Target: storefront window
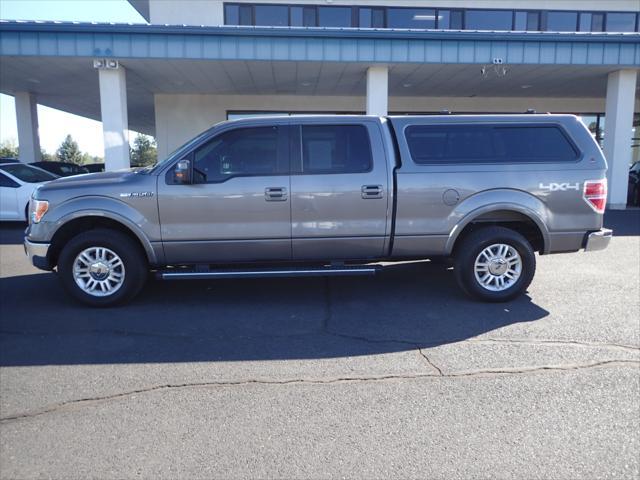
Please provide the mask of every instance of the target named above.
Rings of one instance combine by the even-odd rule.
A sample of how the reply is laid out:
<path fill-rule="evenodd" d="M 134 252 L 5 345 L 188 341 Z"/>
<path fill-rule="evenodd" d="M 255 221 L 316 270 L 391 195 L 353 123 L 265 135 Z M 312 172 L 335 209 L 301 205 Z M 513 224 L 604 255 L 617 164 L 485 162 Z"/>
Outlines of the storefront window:
<path fill-rule="evenodd" d="M 596 141 L 599 141 L 599 136 L 600 136 L 598 119 L 599 115 L 580 115 L 579 118 L 582 122 L 589 130 L 592 135 Z"/>
<path fill-rule="evenodd" d="M 469 10 L 466 12 L 465 23 L 466 29 L 473 30 L 512 30 L 512 12 L 507 10 Z"/>
<path fill-rule="evenodd" d="M 636 21 L 635 14 L 631 13 L 608 13 L 606 23 L 606 31 L 611 32 L 631 32 L 635 31 L 635 23 Z"/>
<path fill-rule="evenodd" d="M 463 30 L 463 12 L 459 10 L 438 10 L 437 27 L 439 29 Z"/>
<path fill-rule="evenodd" d="M 289 26 L 288 11 L 288 6 L 281 6 L 269 5 L 267 6 L 255 6 L 255 25 L 260 26 Z"/>
<path fill-rule="evenodd" d="M 514 29 L 518 31 L 540 31 L 540 16 L 538 12 L 525 12 L 519 11 L 515 13 L 515 22 Z"/>
<path fill-rule="evenodd" d="M 320 27 L 352 27 L 352 11 L 351 7 L 318 7 L 318 23 Z"/>
<path fill-rule="evenodd" d="M 547 14 L 546 31 L 563 32 L 575 32 L 577 27 L 577 12 L 559 12 L 548 12 Z"/>
<path fill-rule="evenodd" d="M 527 11 L 504 9 L 448 9 L 370 6 L 355 7 L 345 6 L 328 6 L 320 5 L 224 3 L 225 25 L 249 25 L 268 26 L 325 27 L 396 28 L 425 30 L 429 29 L 518 31 L 591 32 L 632 32 L 637 30 L 638 14 L 634 12 L 606 12 L 600 11 L 590 12 L 533 10 Z"/>
<path fill-rule="evenodd" d="M 385 28 L 385 10 L 382 8 L 359 8 L 359 28 Z"/>
<path fill-rule="evenodd" d="M 291 26 L 296 26 L 313 27 L 317 26 L 317 22 L 316 7 L 291 7 L 290 13 L 291 17 Z"/>
<path fill-rule="evenodd" d="M 359 22 L 358 26 L 361 28 L 371 28 L 372 24 L 372 18 L 371 20 L 372 13 L 370 8 L 359 8 Z"/>
<path fill-rule="evenodd" d="M 580 13 L 579 31 L 584 32 L 592 31 L 595 32 L 602 32 L 604 29 L 604 13 Z"/>
<path fill-rule="evenodd" d="M 225 5 L 225 24 L 230 25 L 253 25 L 252 16 L 252 9 L 250 5 Z"/>
<path fill-rule="evenodd" d="M 389 28 L 401 28 L 424 29 L 435 29 L 436 27 L 435 9 L 398 8 L 389 8 L 387 11 Z"/>

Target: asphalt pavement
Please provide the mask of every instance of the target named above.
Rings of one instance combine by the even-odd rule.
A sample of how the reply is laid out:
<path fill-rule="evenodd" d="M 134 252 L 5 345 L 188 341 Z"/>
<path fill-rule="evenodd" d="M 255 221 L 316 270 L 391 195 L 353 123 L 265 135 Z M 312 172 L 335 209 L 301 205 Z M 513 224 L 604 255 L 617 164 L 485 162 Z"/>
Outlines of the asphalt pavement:
<path fill-rule="evenodd" d="M 538 270 L 527 296 L 502 305 L 471 302 L 458 289 L 447 265 L 417 262 L 392 266 L 376 277 L 238 280 L 196 282 L 153 282 L 128 306 L 94 311 L 73 302 L 62 290 L 54 273 L 40 272 L 29 265 L 21 248 L 21 224 L 0 224 L 0 478 L 50 478 L 543 478 L 547 479 L 640 478 L 640 210 L 608 213 L 604 220 L 617 234 L 607 251 L 538 257 Z"/>

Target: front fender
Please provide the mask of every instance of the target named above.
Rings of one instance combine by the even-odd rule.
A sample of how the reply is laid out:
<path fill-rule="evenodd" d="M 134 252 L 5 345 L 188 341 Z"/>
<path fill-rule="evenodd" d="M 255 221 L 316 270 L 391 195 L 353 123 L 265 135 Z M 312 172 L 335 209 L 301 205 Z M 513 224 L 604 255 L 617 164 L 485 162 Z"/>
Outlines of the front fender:
<path fill-rule="evenodd" d="M 57 205 L 47 213 L 41 222 L 30 226 L 29 237 L 39 242 L 49 242 L 62 226 L 75 219 L 87 217 L 102 217 L 118 222 L 127 228 L 138 238 L 144 249 L 151 264 L 158 264 L 159 260 L 152 243 L 160 241 L 156 202 L 156 198 L 138 199 L 140 205 L 135 208 L 124 202 L 110 197 L 100 196 L 84 196 L 74 198 Z"/>
<path fill-rule="evenodd" d="M 548 253 L 550 242 L 549 231 L 547 227 L 549 213 L 544 203 L 534 196 L 523 191 L 508 189 L 496 189 L 481 192 L 466 199 L 455 208 L 450 217 L 454 225 L 449 234 L 445 247 L 447 256 L 451 254 L 457 239 L 466 226 L 484 214 L 497 211 L 510 211 L 519 213 L 531 219 L 538 227 L 542 235 L 544 244 L 542 253 Z"/>

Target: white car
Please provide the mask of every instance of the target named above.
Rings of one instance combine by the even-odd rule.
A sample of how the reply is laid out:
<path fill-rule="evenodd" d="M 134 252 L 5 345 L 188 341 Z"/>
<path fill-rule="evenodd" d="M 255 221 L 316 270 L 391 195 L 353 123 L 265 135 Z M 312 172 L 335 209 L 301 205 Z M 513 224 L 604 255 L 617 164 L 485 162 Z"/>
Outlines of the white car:
<path fill-rule="evenodd" d="M 28 219 L 28 206 L 31 194 L 36 187 L 49 181 L 59 177 L 39 168 L 16 162 L 9 163 L 0 163 L 0 220 L 4 220 L 23 221 Z"/>

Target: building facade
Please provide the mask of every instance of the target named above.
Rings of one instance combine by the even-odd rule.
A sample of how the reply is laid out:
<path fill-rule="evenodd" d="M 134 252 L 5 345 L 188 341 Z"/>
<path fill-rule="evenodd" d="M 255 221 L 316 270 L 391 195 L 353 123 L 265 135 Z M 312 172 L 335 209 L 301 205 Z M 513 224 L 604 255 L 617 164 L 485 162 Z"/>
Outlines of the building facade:
<path fill-rule="evenodd" d="M 73 24 L 38 22 L 4 22 L 0 24 L 0 91 L 16 96 L 21 156 L 26 159 L 38 156 L 36 102 L 103 121 L 107 168 L 128 166 L 127 128 L 156 136 L 160 158 L 203 130 L 220 121 L 251 115 L 318 113 L 414 114 L 455 113 L 522 113 L 529 111 L 579 114 L 602 145 L 610 165 L 610 208 L 625 207 L 628 165 L 640 156 L 633 128 L 640 123 L 637 73 L 640 66 L 639 0 L 520 0 L 516 1 L 410 0 L 403 1 L 359 0 L 235 1 L 205 0 L 129 0 L 150 24 L 146 25 Z"/>

